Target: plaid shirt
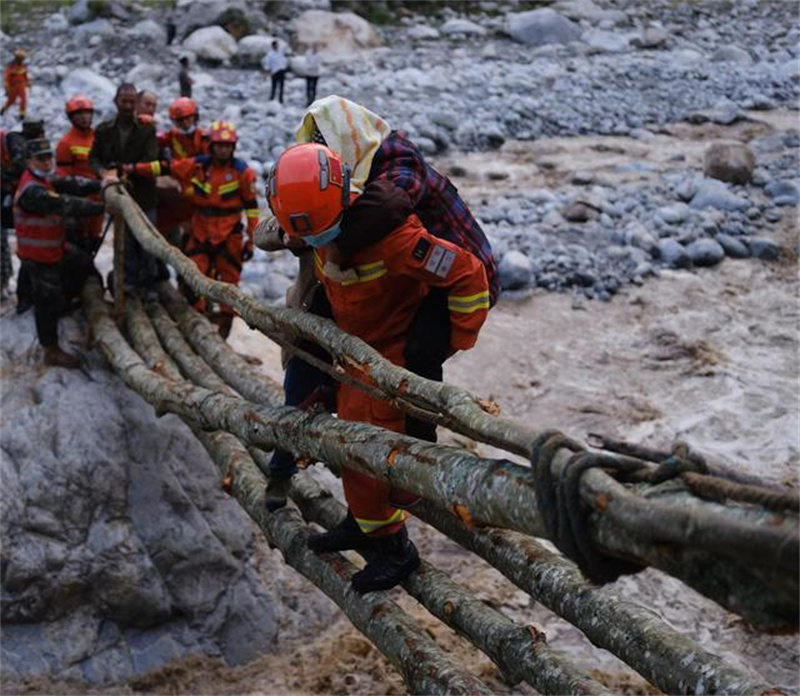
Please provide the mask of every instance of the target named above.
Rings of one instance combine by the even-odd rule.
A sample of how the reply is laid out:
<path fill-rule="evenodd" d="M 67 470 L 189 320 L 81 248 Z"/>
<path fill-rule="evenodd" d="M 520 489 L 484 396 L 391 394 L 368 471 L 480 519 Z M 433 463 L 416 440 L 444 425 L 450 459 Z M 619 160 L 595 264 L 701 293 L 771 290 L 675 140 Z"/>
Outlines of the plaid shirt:
<path fill-rule="evenodd" d="M 416 146 L 400 131 L 392 131 L 378 149 L 373 159 L 369 179 L 385 178 L 408 193 L 417 214 L 428 231 L 432 234 L 468 250 L 483 263 L 486 271 L 490 294 L 491 305 L 495 304 L 500 292 L 500 287 L 496 262 L 489 242 L 481 228 L 449 179 L 438 172 L 426 162 Z"/>

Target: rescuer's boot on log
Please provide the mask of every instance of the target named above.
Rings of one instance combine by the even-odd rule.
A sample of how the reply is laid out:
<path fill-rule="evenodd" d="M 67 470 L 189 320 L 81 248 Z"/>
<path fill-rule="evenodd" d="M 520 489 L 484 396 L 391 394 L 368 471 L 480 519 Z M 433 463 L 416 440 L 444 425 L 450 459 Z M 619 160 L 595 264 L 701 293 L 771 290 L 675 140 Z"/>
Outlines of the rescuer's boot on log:
<path fill-rule="evenodd" d="M 408 537 L 407 529 L 404 525 L 398 533 L 384 537 L 373 538 L 373 554 L 365 568 L 354 575 L 352 579 L 353 589 L 360 594 L 376 591 L 389 589 L 405 581 L 420 565 L 420 558 L 415 546 Z"/>
<path fill-rule="evenodd" d="M 349 509 L 347 515 L 343 521 L 325 533 L 309 535 L 307 544 L 309 549 L 317 553 L 333 552 L 347 550 L 355 550 L 361 553 L 369 551 L 373 546 L 375 541 L 362 532 Z"/>

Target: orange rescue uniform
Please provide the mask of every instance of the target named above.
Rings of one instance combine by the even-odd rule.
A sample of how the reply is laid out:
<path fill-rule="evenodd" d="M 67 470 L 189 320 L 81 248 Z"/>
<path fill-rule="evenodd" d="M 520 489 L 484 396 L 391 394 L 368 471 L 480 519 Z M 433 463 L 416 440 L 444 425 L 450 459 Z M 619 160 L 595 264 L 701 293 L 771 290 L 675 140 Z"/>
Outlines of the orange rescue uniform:
<path fill-rule="evenodd" d="M 27 90 L 30 84 L 26 65 L 13 61 L 6 65 L 4 73 L 4 81 L 7 98 L 2 110 L 2 114 L 19 98 L 19 109 L 21 118 L 25 116 L 27 103 Z"/>
<path fill-rule="evenodd" d="M 157 227 L 161 233 L 168 237 L 173 230 L 190 222 L 193 212 L 191 193 L 183 189 L 180 194 L 170 191 L 159 190 L 159 201 L 157 209 Z M 205 131 L 199 128 L 189 135 L 181 133 L 176 127 L 158 136 L 159 151 L 169 150 L 169 159 L 182 159 L 209 154 L 209 139 Z"/>
<path fill-rule="evenodd" d="M 242 268 L 245 239 L 243 234 L 242 213 L 246 216 L 247 244 L 252 245 L 253 233 L 260 217 L 256 195 L 256 173 L 244 161 L 235 157 L 223 165 L 213 165 L 211 155 L 200 155 L 192 158 L 176 160 L 170 163 L 151 162 L 136 164 L 136 173 L 142 176 L 172 175 L 181 183 L 193 206 L 191 233 L 185 249 L 185 254 L 193 259 L 202 273 L 213 279 L 238 285 Z M 201 299 L 194 305 L 199 311 L 205 311 L 205 300 Z M 224 305 L 220 308 L 221 313 L 234 315 L 233 309 Z"/>
<path fill-rule="evenodd" d="M 78 176 L 90 179 L 96 179 L 99 177 L 89 164 L 89 157 L 94 140 L 94 130 L 83 131 L 73 126 L 59 142 L 56 149 L 56 164 L 59 176 Z M 75 221 L 78 237 L 99 239 L 102 234 L 103 215 L 79 218 Z M 100 194 L 94 194 L 90 199 L 100 202 Z"/>
<path fill-rule="evenodd" d="M 433 286 L 448 289 L 448 304 L 451 320 L 451 350 L 466 350 L 473 346 L 488 312 L 490 299 L 485 269 L 481 262 L 468 251 L 428 233 L 416 215 L 411 215 L 405 223 L 382 240 L 356 253 L 348 259 L 350 266 L 343 270 L 331 261 L 334 244 L 314 250 L 317 277 L 323 283 L 337 325 L 344 331 L 359 337 L 396 365 L 403 366 L 406 335 L 422 300 Z M 386 536 L 399 532 L 408 514 L 389 503 L 390 485 L 344 467 L 341 474 L 347 501 L 360 529 L 371 536 Z M 339 418 L 372 423 L 400 433 L 405 430 L 405 414 L 384 401 L 369 396 L 352 386 L 341 382 L 337 394 L 337 409 Z M 349 368 L 352 376 L 363 380 L 363 374 Z"/>

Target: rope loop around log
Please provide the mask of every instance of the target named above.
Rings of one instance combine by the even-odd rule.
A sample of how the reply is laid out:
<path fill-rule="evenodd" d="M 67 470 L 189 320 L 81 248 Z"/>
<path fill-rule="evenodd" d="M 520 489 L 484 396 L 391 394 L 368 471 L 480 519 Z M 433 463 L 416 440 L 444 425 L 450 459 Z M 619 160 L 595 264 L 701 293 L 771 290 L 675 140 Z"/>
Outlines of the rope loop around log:
<path fill-rule="evenodd" d="M 631 474 L 637 465 L 629 460 L 617 460 L 588 452 L 581 444 L 558 431 L 550 430 L 542 433 L 533 443 L 531 458 L 537 504 L 549 537 L 566 557 L 575 562 L 587 578 L 599 584 L 612 582 L 622 575 L 639 572 L 644 566 L 633 562 L 611 557 L 598 551 L 590 536 L 589 507 L 583 503 L 580 494 L 580 478 L 587 469 L 600 467 L 612 473 Z M 553 458 L 560 449 L 567 449 L 574 452 L 557 477 L 552 473 Z"/>

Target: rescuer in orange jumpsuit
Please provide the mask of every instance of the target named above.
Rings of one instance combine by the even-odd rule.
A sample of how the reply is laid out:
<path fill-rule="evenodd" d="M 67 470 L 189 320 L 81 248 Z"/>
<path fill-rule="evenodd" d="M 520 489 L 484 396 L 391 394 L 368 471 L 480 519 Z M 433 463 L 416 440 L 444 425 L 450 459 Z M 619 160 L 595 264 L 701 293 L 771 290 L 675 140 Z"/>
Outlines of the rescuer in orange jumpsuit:
<path fill-rule="evenodd" d="M 56 150 L 56 166 L 58 176 L 76 176 L 94 180 L 99 177 L 89 163 L 89 158 L 94 140 L 94 131 L 92 127 L 94 108 L 91 99 L 83 95 L 76 95 L 67 101 L 65 111 L 73 127 L 59 141 Z M 103 215 L 78 218 L 70 222 L 72 234 L 67 235 L 74 238 L 75 244 L 92 255 L 95 251 L 97 245 L 101 242 Z M 89 198 L 100 202 L 99 194 Z"/>
<path fill-rule="evenodd" d="M 209 137 L 205 130 L 198 127 L 199 113 L 197 105 L 192 99 L 182 97 L 175 100 L 169 107 L 169 115 L 173 125 L 171 129 L 159 135 L 159 150 L 168 160 L 189 158 L 199 155 L 207 155 L 209 151 Z M 179 190 L 172 188 L 160 188 L 156 226 L 164 236 L 179 248 L 183 248 L 189 229 L 193 211 L 191 196 L 191 187 L 187 190 L 180 186 Z"/>
<path fill-rule="evenodd" d="M 272 172 L 268 187 L 269 204 L 290 246 L 312 245 L 318 280 L 323 284 L 338 327 L 368 343 L 394 364 L 403 366 L 406 337 L 421 302 L 433 288 L 445 289 L 451 322 L 450 351 L 472 348 L 489 309 L 490 296 L 484 265 L 468 251 L 429 233 L 414 213 L 407 193 L 383 180 L 368 184 L 361 196 L 350 198 L 348 169 L 339 156 L 322 144 L 310 143 L 293 146 L 282 154 Z M 350 512 L 344 522 L 327 533 L 309 536 L 309 547 L 318 552 L 357 549 L 367 554 L 368 565 L 353 577 L 353 588 L 360 593 L 387 589 L 405 580 L 419 565 L 419 556 L 404 526 L 408 513 L 390 504 L 390 485 L 345 467 L 340 471 Z M 405 413 L 347 383 L 338 384 L 337 407 L 339 418 L 372 423 L 397 432 L 405 432 Z M 347 253 L 338 240 L 345 225 L 349 236 L 369 235 L 369 224 L 358 230 L 359 220 L 366 222 L 374 211 L 397 220 L 397 227 L 387 236 Z M 364 380 L 364 375 L 349 367 L 351 376 Z M 360 205 L 368 206 L 373 210 L 358 211 Z"/>
<path fill-rule="evenodd" d="M 186 255 L 192 258 L 202 273 L 213 279 L 238 285 L 243 263 L 253 257 L 253 234 L 259 215 L 256 193 L 256 173 L 244 161 L 233 156 L 237 140 L 236 130 L 229 122 L 213 122 L 210 131 L 210 154 L 172 161 L 143 163 L 123 166 L 123 172 L 153 177 L 165 174 L 173 175 L 190 194 L 193 207 L 191 233 L 185 248 Z M 211 320 L 217 324 L 221 335 L 226 338 L 230 331 L 235 311 L 229 306 L 221 305 L 219 314 L 211 314 Z M 207 311 L 205 298 L 199 298 L 193 304 L 200 311 Z M 243 234 L 242 213 L 246 216 L 247 237 Z"/>
<path fill-rule="evenodd" d="M 4 82 L 7 98 L 5 103 L 0 111 L 0 115 L 4 115 L 17 99 L 19 99 L 19 110 L 20 118 L 24 119 L 26 111 L 27 101 L 27 91 L 30 86 L 30 80 L 28 76 L 27 67 L 23 64 L 27 53 L 21 48 L 14 51 L 14 58 L 6 67 L 4 73 Z"/>

